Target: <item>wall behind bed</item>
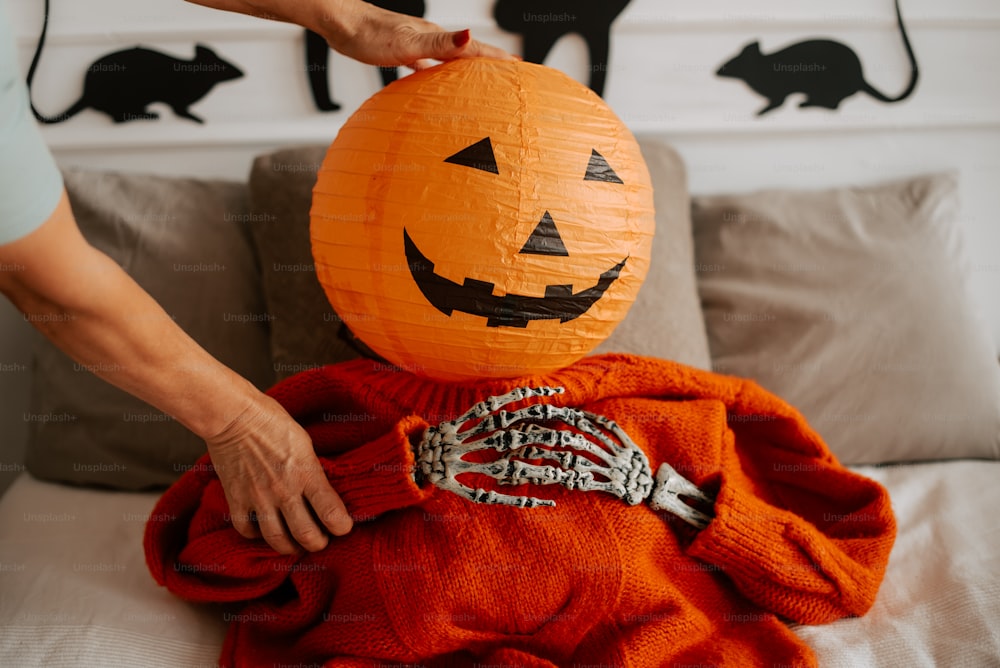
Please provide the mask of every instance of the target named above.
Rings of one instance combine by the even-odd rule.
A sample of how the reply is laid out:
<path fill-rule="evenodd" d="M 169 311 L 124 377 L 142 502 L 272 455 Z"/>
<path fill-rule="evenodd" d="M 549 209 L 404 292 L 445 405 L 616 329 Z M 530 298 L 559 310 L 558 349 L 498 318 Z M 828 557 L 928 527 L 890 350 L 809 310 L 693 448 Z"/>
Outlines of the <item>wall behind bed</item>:
<path fill-rule="evenodd" d="M 717 68 L 755 39 L 765 54 L 810 38 L 831 38 L 849 45 L 862 59 L 866 81 L 891 97 L 905 89 L 911 73 L 891 0 L 842 0 L 838 2 L 762 0 L 749 7 L 737 0 L 692 1 L 632 0 L 614 23 L 604 97 L 635 132 L 669 137 L 687 161 L 692 193 L 731 192 L 766 187 L 826 187 L 950 169 L 960 172 L 962 211 L 974 292 L 1000 351 L 1000 188 L 1000 4 L 990 0 L 902 0 L 902 13 L 922 73 L 914 96 L 898 104 L 881 104 L 862 92 L 846 99 L 837 111 L 798 108 L 802 95 L 792 95 L 781 108 L 757 117 L 766 101 L 737 79 L 715 77 Z M 56 116 L 79 99 L 88 66 L 107 53 L 141 44 L 186 60 L 195 56 L 195 44 L 204 43 L 245 72 L 242 78 L 221 83 L 191 108 L 205 123 L 178 118 L 162 103 L 151 106 L 161 119 L 114 124 L 102 113 L 86 109 L 66 122 L 45 127 L 44 134 L 61 165 L 244 179 L 253 155 L 277 146 L 329 142 L 350 112 L 381 85 L 378 70 L 332 54 L 328 81 L 342 111 L 322 114 L 313 106 L 304 56 L 303 31 L 297 27 L 214 11 L 177 0 L 148 0 L 140 5 L 126 0 L 52 0 L 49 36 L 37 70 L 33 99 L 43 115 Z M 6 303 L 0 307 L 0 488 L 19 468 L 31 415 L 27 406 L 32 328 Z M 498 29 L 492 17 L 493 0 L 427 0 L 427 18 L 449 28 L 471 27 L 477 37 L 520 53 L 521 38 Z M 25 72 L 42 26 L 41 1 L 7 0 Z M 590 77 L 585 41 L 573 35 L 560 39 L 546 61 L 584 82 Z M 526 10 L 524 20 L 554 24 L 567 19 L 559 12 Z M 583 15 L 600 3 L 577 1 L 567 13 Z"/>

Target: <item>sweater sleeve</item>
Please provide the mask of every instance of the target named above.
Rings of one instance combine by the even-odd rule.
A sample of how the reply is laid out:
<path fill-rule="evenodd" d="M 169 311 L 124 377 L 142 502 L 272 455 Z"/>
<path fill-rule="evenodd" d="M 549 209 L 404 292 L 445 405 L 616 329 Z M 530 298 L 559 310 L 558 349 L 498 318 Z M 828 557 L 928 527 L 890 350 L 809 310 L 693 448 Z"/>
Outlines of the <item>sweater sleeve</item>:
<path fill-rule="evenodd" d="M 817 624 L 867 612 L 875 600 L 895 537 L 895 523 L 887 493 L 880 485 L 841 466 L 796 410 L 750 382 L 728 408 L 728 428 L 722 430 L 720 441 L 718 487 L 713 519 L 686 549 L 689 555 L 722 568 L 744 595 L 764 608 L 798 623 Z"/>
<path fill-rule="evenodd" d="M 286 580 L 299 559 L 309 558 L 307 554 L 280 555 L 261 539 L 245 539 L 233 528 L 224 491 L 207 454 L 162 495 L 147 523 L 144 540 L 147 564 L 156 582 L 185 599 L 202 602 L 231 602 L 252 600 L 272 592 Z M 364 419 L 346 419 L 362 415 L 338 374 L 316 370 L 285 381 L 270 392 L 311 434 L 325 474 L 356 522 L 370 520 L 390 511 L 418 504 L 430 496 L 432 490 L 419 488 L 413 478 L 415 463 L 410 439 L 422 434 L 428 423 L 416 416 L 364 415 Z"/>
<path fill-rule="evenodd" d="M 414 479 L 415 461 L 410 439 L 421 435 L 428 425 L 424 420 L 416 416 L 408 416 L 399 421 L 384 435 L 367 444 L 331 459 L 321 460 L 331 484 L 343 500 L 351 516 L 357 521 L 371 520 L 387 512 L 420 503 L 431 495 L 431 490 L 418 487 Z"/>
<path fill-rule="evenodd" d="M 422 490 L 414 481 L 415 462 L 412 443 L 420 438 L 429 423 L 395 405 L 375 405 L 365 398 L 364 384 L 353 373 L 356 365 L 340 364 L 306 371 L 282 381 L 268 391 L 308 433 L 331 484 L 343 500 L 349 512 L 356 521 L 367 521 L 392 510 L 420 503 L 430 495 L 430 489 Z"/>

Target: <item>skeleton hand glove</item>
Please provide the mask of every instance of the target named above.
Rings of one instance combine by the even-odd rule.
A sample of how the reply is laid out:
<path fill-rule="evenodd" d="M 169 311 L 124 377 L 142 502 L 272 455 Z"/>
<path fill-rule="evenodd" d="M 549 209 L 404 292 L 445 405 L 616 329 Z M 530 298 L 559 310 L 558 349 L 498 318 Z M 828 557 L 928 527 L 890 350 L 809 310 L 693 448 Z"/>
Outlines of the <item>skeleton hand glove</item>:
<path fill-rule="evenodd" d="M 479 473 L 495 479 L 499 485 L 560 484 L 568 489 L 609 492 L 633 506 L 649 498 L 652 508 L 670 512 L 698 528 L 703 528 L 712 520 L 710 516 L 686 504 L 680 497 L 685 496 L 710 504 L 714 501 L 664 462 L 654 480 L 646 455 L 615 422 L 603 416 L 572 408 L 536 403 L 508 413 L 503 407 L 526 398 L 552 396 L 563 392 L 563 388 L 542 387 L 538 388 L 517 388 L 502 396 L 491 397 L 477 404 L 458 418 L 426 429 L 415 453 L 419 474 L 434 485 L 479 503 L 500 504 L 526 508 L 555 505 L 554 501 L 471 488 L 456 479 L 463 473 Z M 471 462 L 462 458 L 467 452 L 496 451 L 500 456 L 490 461 Z M 550 460 L 542 464 L 528 463 L 533 460 Z"/>

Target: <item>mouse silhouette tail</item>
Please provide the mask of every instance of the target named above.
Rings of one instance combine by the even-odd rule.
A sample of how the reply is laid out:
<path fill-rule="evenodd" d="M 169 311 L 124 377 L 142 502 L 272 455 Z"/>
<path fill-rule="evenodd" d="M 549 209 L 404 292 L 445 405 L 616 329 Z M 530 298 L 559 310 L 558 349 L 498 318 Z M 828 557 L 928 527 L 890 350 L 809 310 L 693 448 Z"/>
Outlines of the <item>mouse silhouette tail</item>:
<path fill-rule="evenodd" d="M 890 103 L 902 101 L 911 95 L 914 91 L 917 85 L 919 78 L 919 71 L 918 64 L 904 25 L 899 4 L 899 0 L 895 0 L 895 4 L 897 19 L 905 49 L 909 58 L 911 66 L 911 79 L 906 89 L 899 95 L 895 97 L 890 97 L 879 91 L 866 82 L 863 82 L 862 90 L 873 97 L 883 102 Z"/>
<path fill-rule="evenodd" d="M 56 116 L 50 117 L 43 116 L 35 107 L 32 102 L 30 106 L 35 117 L 39 122 L 46 124 L 53 124 L 62 122 L 67 120 L 87 107 L 87 106 L 82 98 L 62 113 Z"/>
<path fill-rule="evenodd" d="M 49 0 L 44 1 L 44 11 L 42 28 L 36 49 L 29 67 L 26 79 L 30 107 L 36 119 L 42 123 L 51 124 L 64 121 L 83 110 L 86 106 L 82 98 L 60 115 L 53 117 L 45 117 L 37 110 L 31 97 L 31 89 L 37 67 L 43 48 L 47 32 L 50 7 Z"/>

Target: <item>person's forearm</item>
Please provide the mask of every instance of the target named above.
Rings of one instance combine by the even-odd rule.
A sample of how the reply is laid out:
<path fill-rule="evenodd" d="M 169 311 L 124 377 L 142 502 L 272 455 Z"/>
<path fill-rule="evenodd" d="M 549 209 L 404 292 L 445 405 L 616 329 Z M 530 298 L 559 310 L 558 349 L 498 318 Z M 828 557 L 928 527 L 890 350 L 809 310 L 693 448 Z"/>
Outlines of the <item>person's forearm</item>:
<path fill-rule="evenodd" d="M 349 33 L 360 19 L 367 4 L 359 0 L 186 0 L 192 3 L 216 9 L 235 12 L 262 18 L 298 24 L 323 35 L 329 39 L 334 32 Z"/>
<path fill-rule="evenodd" d="M 360 62 L 381 66 L 405 66 L 415 69 L 429 67 L 435 61 L 444 61 L 461 57 L 485 57 L 508 59 L 514 58 L 501 49 L 472 39 L 468 30 L 448 31 L 424 19 L 390 11 L 361 0 L 187 0 L 204 6 L 298 24 L 322 36 L 333 49 Z"/>
<path fill-rule="evenodd" d="M 250 383 L 217 361 L 177 326 L 165 311 L 112 260 L 81 240 L 79 244 L 48 244 L 59 267 L 27 267 L 20 279 L 6 282 L 4 291 L 25 317 L 73 359 L 107 381 L 159 408 L 205 439 L 215 436 L 250 406 L 257 391 Z M 70 216 L 65 198 L 54 215 Z M 37 234 L 50 234 L 52 230 L 40 230 Z"/>
<path fill-rule="evenodd" d="M 144 292 L 111 260 L 106 274 L 93 282 L 94 293 L 81 294 L 81 298 L 58 303 L 33 295 L 18 304 L 29 319 L 34 321 L 50 340 L 82 366 L 100 377 L 172 416 L 205 440 L 219 433 L 250 405 L 255 389 L 250 383 L 217 361 L 194 341 Z"/>

